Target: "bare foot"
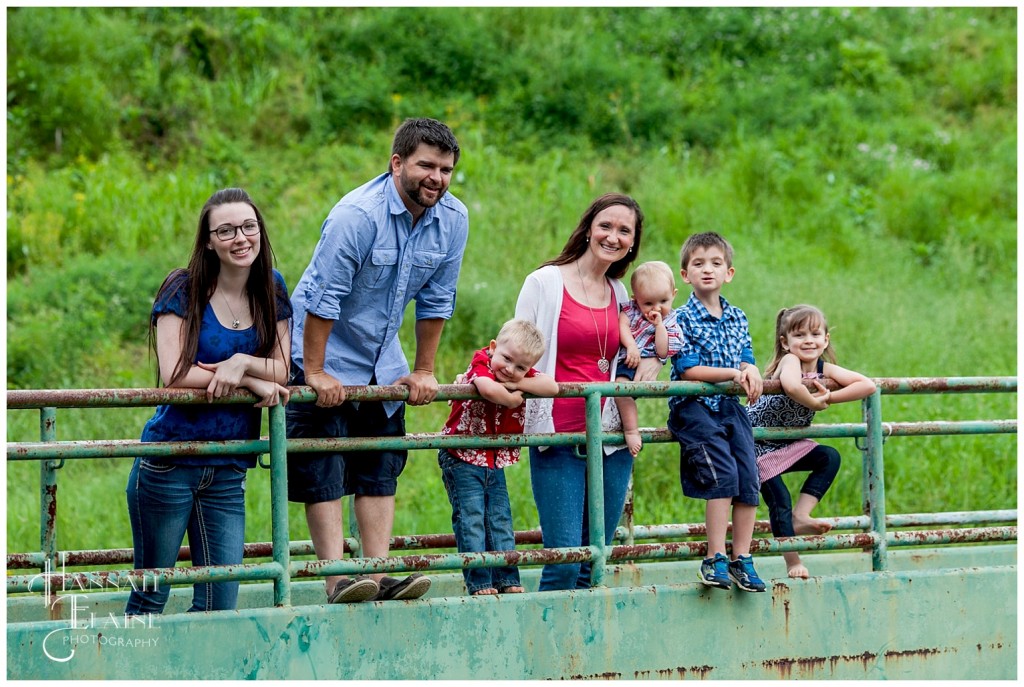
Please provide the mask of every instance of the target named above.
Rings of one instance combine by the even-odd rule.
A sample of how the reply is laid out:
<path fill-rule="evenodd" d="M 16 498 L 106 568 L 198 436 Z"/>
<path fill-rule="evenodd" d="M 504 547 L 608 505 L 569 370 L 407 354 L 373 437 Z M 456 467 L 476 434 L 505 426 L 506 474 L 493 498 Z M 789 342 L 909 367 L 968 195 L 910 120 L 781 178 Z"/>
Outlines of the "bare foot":
<path fill-rule="evenodd" d="M 501 589 L 499 593 L 506 594 L 510 593 L 514 594 L 523 593 L 526 592 L 522 586 L 509 586 Z"/>
<path fill-rule="evenodd" d="M 483 588 L 472 593 L 474 596 L 478 595 L 494 595 L 498 594 L 498 590 L 494 588 Z"/>
<path fill-rule="evenodd" d="M 637 456 L 642 448 L 642 440 L 638 430 L 628 430 L 624 432 L 624 439 L 625 437 L 627 447 L 634 458 Z"/>
<path fill-rule="evenodd" d="M 788 567 L 788 575 L 790 578 L 805 579 L 809 578 L 809 572 L 801 562 Z"/>
<path fill-rule="evenodd" d="M 792 519 L 794 532 L 798 535 L 814 535 L 826 533 L 832 529 L 832 525 L 827 521 L 794 513 Z"/>

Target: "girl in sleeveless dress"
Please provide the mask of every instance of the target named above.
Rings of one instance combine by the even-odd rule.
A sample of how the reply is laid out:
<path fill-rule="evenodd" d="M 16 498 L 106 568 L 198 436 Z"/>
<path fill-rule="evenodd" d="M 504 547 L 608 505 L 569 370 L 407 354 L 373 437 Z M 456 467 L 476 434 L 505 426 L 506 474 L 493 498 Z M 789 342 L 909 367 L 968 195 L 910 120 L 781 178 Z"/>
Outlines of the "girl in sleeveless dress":
<path fill-rule="evenodd" d="M 816 412 L 827 409 L 832 404 L 860 400 L 874 393 L 876 385 L 863 375 L 836 365 L 826 320 L 821 310 L 809 305 L 798 305 L 779 311 L 776 322 L 776 335 L 773 355 L 765 370 L 765 380 L 779 379 L 784 394 L 763 395 L 747 408 L 753 427 L 808 427 Z M 840 466 L 840 455 L 835 449 L 808 439 L 789 441 L 756 441 L 755 445 L 762 495 L 768 507 L 773 537 L 788 537 L 800 534 L 822 534 L 832 529 L 829 523 L 811 516 L 812 511 L 832 484 Z M 781 475 L 791 472 L 809 472 L 795 507 Z M 787 552 L 783 554 L 790 578 L 807 578 L 809 574 L 797 552 Z M 824 382 L 830 379 L 842 388 L 830 392 Z M 813 380 L 813 393 L 803 382 L 808 379 Z"/>

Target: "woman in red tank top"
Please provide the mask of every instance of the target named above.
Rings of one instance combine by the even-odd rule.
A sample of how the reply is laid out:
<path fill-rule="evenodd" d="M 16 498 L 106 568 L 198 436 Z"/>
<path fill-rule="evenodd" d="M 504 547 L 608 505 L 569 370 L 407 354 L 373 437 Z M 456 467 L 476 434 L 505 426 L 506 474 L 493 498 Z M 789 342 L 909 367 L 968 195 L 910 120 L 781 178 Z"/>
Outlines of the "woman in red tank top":
<path fill-rule="evenodd" d="M 637 202 L 624 194 L 607 194 L 596 199 L 584 213 L 560 254 L 526 277 L 516 305 L 516 317 L 532 321 L 544 333 L 548 348 L 535 369 L 554 376 L 557 382 L 605 382 L 613 380 L 619 343 L 618 311 L 629 299 L 620 280 L 639 253 L 643 228 L 643 214 Z M 530 447 L 531 480 L 545 548 L 588 546 L 589 526 L 586 505 L 586 459 L 581 446 Z M 580 398 L 527 400 L 526 433 L 581 432 L 585 429 L 585 401 Z M 609 544 L 622 511 L 634 459 L 624 446 L 603 456 L 605 535 Z M 586 588 L 590 586 L 590 563 L 547 564 L 542 573 L 539 590 Z"/>

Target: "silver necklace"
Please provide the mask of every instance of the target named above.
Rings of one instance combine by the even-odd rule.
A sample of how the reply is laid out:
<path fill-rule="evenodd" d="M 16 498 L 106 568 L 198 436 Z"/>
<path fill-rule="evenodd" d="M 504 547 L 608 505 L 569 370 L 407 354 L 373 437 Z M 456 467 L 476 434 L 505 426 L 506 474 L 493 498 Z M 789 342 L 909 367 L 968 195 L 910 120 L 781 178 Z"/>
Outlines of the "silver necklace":
<path fill-rule="evenodd" d="M 234 313 L 226 296 L 223 292 L 218 291 L 222 298 L 232 317 L 232 321 L 231 325 L 233 329 L 238 329 L 240 326 L 240 321 Z"/>
<path fill-rule="evenodd" d="M 600 357 L 597 362 L 598 369 L 603 373 L 608 373 L 610 369 L 610 363 L 606 356 L 607 341 L 602 339 L 600 331 L 592 308 L 589 307 L 591 302 L 589 298 L 581 271 L 578 259 L 576 262 L 577 271 L 587 304 L 588 310 L 594 323 Z M 608 328 L 607 307 L 603 308 L 606 332 Z"/>

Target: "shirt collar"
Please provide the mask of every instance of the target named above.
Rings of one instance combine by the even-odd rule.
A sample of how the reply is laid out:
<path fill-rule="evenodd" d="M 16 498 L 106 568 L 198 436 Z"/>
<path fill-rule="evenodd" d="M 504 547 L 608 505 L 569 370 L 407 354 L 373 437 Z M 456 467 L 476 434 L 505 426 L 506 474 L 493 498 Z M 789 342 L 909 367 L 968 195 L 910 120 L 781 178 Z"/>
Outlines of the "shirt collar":
<path fill-rule="evenodd" d="M 686 306 L 692 312 L 701 320 L 719 320 L 710 314 L 705 305 L 697 298 L 695 294 L 691 293 Z M 720 320 L 731 319 L 731 306 L 724 297 L 720 295 L 719 297 L 723 312 Z"/>

